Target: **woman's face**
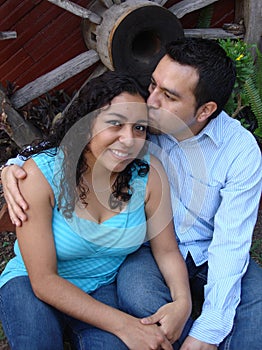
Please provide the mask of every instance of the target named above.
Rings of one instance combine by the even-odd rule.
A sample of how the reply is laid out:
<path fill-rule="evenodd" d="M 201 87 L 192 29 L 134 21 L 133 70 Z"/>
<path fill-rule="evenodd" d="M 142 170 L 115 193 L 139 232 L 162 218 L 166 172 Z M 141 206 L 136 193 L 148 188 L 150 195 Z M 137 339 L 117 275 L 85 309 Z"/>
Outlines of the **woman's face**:
<path fill-rule="evenodd" d="M 96 118 L 92 131 L 92 138 L 89 144 L 88 164 L 91 168 L 96 167 L 109 170 L 111 172 L 122 172 L 128 164 L 137 157 L 144 145 L 146 134 L 148 119 L 146 103 L 140 95 L 134 95 L 124 92 L 112 100 L 110 106 L 106 106 Z"/>

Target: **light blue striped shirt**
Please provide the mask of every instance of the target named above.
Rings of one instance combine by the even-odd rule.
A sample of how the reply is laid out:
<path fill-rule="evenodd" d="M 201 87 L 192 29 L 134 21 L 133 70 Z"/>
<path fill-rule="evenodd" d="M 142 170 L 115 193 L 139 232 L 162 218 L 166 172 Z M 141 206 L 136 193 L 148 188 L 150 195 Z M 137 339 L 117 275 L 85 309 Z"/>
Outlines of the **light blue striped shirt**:
<path fill-rule="evenodd" d="M 177 239 L 184 259 L 190 251 L 196 265 L 202 264 L 208 260 L 208 281 L 205 287 L 205 300 L 201 314 L 195 321 L 190 331 L 190 335 L 202 341 L 213 344 L 219 344 L 229 333 L 232 329 L 236 308 L 240 301 L 241 287 L 241 279 L 247 269 L 253 229 L 256 222 L 259 200 L 261 193 L 261 152 L 252 134 L 242 127 L 239 122 L 222 112 L 218 117 L 212 120 L 198 135 L 181 142 L 169 135 L 151 136 L 150 140 L 154 142 L 150 147 L 150 151 L 161 159 L 169 178 L 171 189 L 174 222 Z"/>

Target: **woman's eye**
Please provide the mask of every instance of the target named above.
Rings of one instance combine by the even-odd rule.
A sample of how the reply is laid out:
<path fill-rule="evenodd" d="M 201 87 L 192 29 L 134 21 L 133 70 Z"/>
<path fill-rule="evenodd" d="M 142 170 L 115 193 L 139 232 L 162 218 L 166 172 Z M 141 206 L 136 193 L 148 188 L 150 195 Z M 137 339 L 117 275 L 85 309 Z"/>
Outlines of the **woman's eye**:
<path fill-rule="evenodd" d="M 108 123 L 114 126 L 121 126 L 121 125 L 120 121 L 116 120 L 112 120 L 108 121 Z"/>
<path fill-rule="evenodd" d="M 135 129 L 140 132 L 145 132 L 147 127 L 144 125 L 137 125 L 136 124 Z"/>

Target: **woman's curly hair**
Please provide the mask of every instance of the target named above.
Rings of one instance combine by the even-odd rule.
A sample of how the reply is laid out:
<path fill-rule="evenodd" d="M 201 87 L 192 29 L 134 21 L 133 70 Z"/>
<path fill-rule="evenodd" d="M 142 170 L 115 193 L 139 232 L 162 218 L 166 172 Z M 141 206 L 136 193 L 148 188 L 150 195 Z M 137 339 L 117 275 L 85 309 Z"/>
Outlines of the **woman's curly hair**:
<path fill-rule="evenodd" d="M 70 218 L 75 207 L 76 200 L 79 196 L 81 202 L 88 206 L 87 197 L 89 190 L 87 185 L 84 181 L 83 175 L 89 168 L 85 160 L 85 152 L 87 143 L 91 140 L 93 124 L 99 113 L 99 109 L 110 104 L 114 98 L 124 92 L 134 95 L 138 94 L 146 99 L 147 93 L 136 80 L 124 74 L 108 71 L 102 75 L 91 80 L 84 85 L 80 90 L 78 94 L 64 111 L 61 117 L 57 119 L 48 137 L 43 140 L 36 142 L 23 150 L 20 155 L 27 158 L 35 154 L 44 152 L 51 156 L 57 156 L 58 149 L 63 151 L 64 156 L 62 166 L 59 170 L 60 183 L 59 184 L 60 192 L 57 205 L 62 212 L 64 216 Z M 127 166 L 123 171 L 119 173 L 112 187 L 112 193 L 110 197 L 109 204 L 112 209 L 119 207 L 121 208 L 121 204 L 128 201 L 132 195 L 132 191 L 129 183 L 132 177 L 132 173 L 136 170 L 139 176 L 145 176 L 149 170 L 148 164 L 141 157 L 145 151 L 146 145 L 140 155 Z M 72 170 L 76 168 L 76 173 Z M 70 133 L 70 137 L 66 137 Z"/>

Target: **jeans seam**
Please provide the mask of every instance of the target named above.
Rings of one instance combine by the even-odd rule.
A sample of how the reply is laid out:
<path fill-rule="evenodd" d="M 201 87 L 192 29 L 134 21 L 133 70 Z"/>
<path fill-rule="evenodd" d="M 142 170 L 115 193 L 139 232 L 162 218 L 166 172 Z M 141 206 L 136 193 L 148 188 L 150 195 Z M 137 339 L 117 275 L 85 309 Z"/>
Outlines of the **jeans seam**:
<path fill-rule="evenodd" d="M 85 347 L 83 343 L 83 338 L 81 334 L 81 332 L 76 331 L 72 328 L 70 327 L 71 332 L 76 336 L 77 340 L 77 345 L 76 350 L 87 350 L 89 349 L 85 349 Z"/>

